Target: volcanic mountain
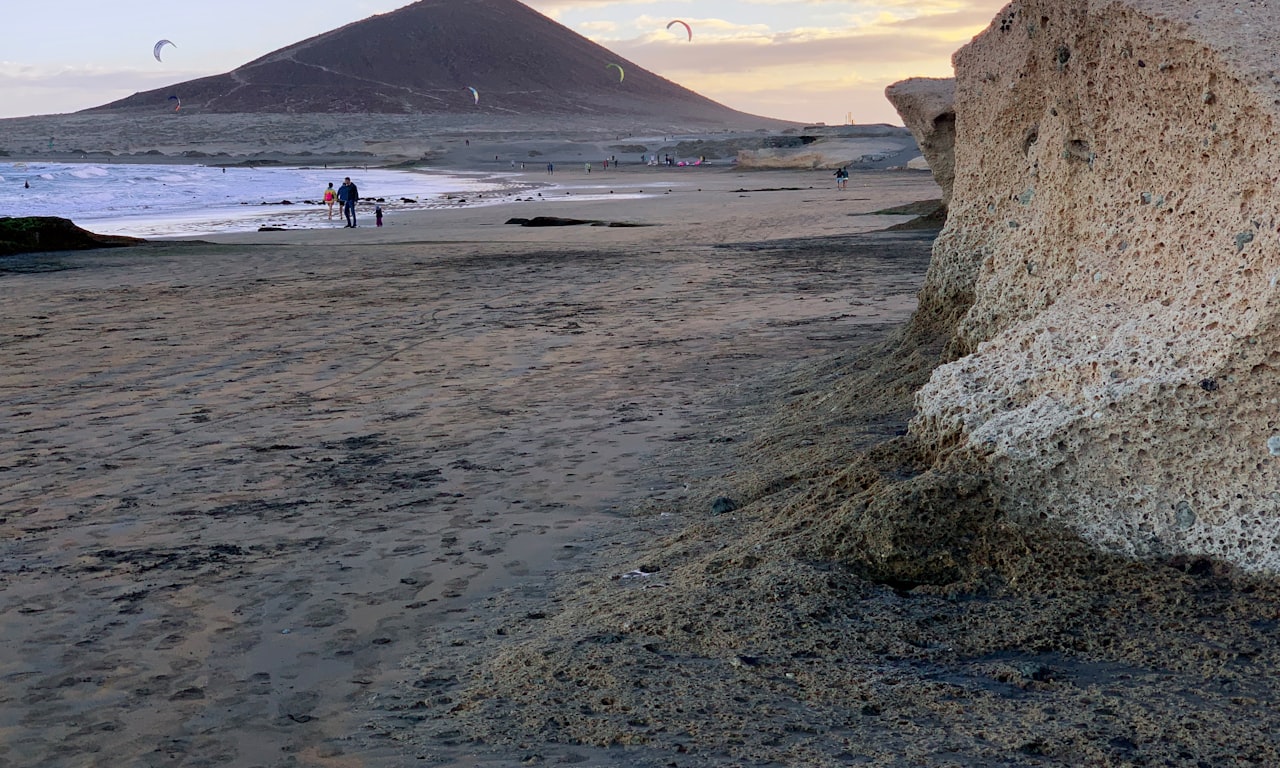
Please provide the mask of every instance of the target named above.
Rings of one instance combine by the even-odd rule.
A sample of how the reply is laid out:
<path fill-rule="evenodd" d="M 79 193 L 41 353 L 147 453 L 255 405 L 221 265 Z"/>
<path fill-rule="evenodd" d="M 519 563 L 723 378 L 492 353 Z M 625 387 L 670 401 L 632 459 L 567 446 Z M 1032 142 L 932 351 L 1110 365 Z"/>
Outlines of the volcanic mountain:
<path fill-rule="evenodd" d="M 230 72 L 141 93 L 88 111 L 147 113 L 171 109 L 170 95 L 179 96 L 183 112 L 228 113 L 298 113 L 449 114 L 612 116 L 661 114 L 697 122 L 728 124 L 762 120 L 724 106 L 646 70 L 514 0 L 421 0 L 398 10 L 356 22 L 265 55 Z"/>

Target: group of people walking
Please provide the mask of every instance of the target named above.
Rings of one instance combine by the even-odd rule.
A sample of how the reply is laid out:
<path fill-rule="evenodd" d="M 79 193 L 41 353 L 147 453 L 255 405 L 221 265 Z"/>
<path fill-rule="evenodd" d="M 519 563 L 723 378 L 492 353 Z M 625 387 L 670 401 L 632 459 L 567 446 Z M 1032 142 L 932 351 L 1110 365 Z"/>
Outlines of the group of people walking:
<path fill-rule="evenodd" d="M 345 177 L 343 183 L 335 190 L 331 181 L 324 193 L 323 200 L 328 208 L 328 218 L 332 221 L 335 203 L 341 208 L 343 216 L 346 222 L 344 228 L 357 228 L 356 204 L 360 198 L 357 185 L 351 181 L 350 177 Z M 376 225 L 380 227 L 383 223 L 383 215 L 381 207 L 377 206 L 375 210 Z"/>

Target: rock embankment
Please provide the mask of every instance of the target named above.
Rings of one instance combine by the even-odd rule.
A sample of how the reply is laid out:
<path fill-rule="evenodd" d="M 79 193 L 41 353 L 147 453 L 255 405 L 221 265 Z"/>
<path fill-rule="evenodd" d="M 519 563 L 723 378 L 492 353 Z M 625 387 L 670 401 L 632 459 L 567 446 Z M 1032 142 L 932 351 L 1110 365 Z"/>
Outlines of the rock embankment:
<path fill-rule="evenodd" d="M 912 78 L 890 85 L 886 90 L 885 95 L 902 117 L 906 126 L 915 138 L 923 156 L 943 192 L 943 206 L 948 205 L 951 196 L 954 178 L 955 114 L 955 78 Z"/>
<path fill-rule="evenodd" d="M 1169 0 L 1029 0 L 1009 4 L 986 31 L 956 54 L 956 150 L 949 222 L 937 242 L 922 300 L 922 310 L 955 323 L 947 356 L 917 396 L 917 413 L 909 429 L 939 466 L 977 467 L 993 505 L 1013 520 L 1057 520 L 1099 546 L 1135 556 L 1208 555 L 1255 571 L 1280 572 L 1280 265 L 1274 188 L 1280 173 L 1280 80 L 1274 52 L 1280 44 L 1280 14 L 1266 3 L 1186 3 Z"/>
<path fill-rule="evenodd" d="M 806 129 L 807 135 L 770 136 L 757 139 L 753 146 L 739 146 L 736 151 L 736 165 L 743 169 L 832 169 L 847 167 L 866 170 L 903 167 L 920 154 L 914 136 L 905 128 L 886 125 L 847 126 Z"/>

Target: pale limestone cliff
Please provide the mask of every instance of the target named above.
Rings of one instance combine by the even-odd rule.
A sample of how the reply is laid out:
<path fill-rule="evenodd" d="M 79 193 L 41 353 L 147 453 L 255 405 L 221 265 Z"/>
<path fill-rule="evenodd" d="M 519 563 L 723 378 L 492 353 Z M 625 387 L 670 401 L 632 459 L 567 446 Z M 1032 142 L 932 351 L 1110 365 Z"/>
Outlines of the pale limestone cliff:
<path fill-rule="evenodd" d="M 1206 553 L 1257 571 L 1280 572 L 1280 245 L 1277 191 L 1280 157 L 1280 2 L 1183 2 L 1179 0 L 1026 0 L 1009 4 L 986 31 L 957 53 L 955 177 L 948 224 L 937 242 L 921 306 L 949 307 L 958 320 L 951 345 L 953 361 L 937 369 L 919 395 L 911 431 L 944 463 L 980 464 L 990 477 L 993 503 L 1013 518 L 1061 520 L 1097 545 L 1139 556 Z"/>
<path fill-rule="evenodd" d="M 955 80 L 951 78 L 912 78 L 889 85 L 884 94 L 903 119 L 905 125 L 911 132 L 943 193 L 943 206 L 949 204 L 952 192 L 954 177 L 955 115 Z"/>

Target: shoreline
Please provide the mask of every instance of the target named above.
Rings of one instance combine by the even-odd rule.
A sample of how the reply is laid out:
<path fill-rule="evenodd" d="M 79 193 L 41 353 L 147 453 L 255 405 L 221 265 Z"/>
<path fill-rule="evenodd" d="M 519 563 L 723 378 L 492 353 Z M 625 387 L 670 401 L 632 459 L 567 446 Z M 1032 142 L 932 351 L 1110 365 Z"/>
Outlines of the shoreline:
<path fill-rule="evenodd" d="M 268 200 L 268 186 L 263 186 L 253 202 L 228 200 L 194 204 L 188 197 L 154 198 L 137 195 L 133 205 L 114 214 L 37 210 L 10 210 L 10 216 L 56 215 L 103 234 L 164 238 L 200 236 L 231 231 L 254 231 L 260 226 L 289 226 L 317 212 L 327 213 L 324 204 L 316 200 L 298 199 L 285 188 L 289 174 L 310 178 L 304 184 L 312 189 L 323 172 L 333 173 L 335 182 L 345 175 L 355 175 L 366 180 L 364 188 L 373 190 L 362 202 L 361 210 L 381 203 L 402 210 L 422 210 L 513 197 L 547 187 L 545 183 L 514 179 L 505 174 L 424 168 L 374 169 L 371 176 L 356 168 L 325 168 L 282 166 L 252 170 L 271 175 L 270 189 L 289 196 L 282 200 Z M 49 174 L 67 175 L 61 170 L 79 165 L 108 175 L 105 164 L 64 162 L 0 164 L 7 185 L 30 177 L 36 201 L 52 194 L 101 196 L 110 184 L 105 181 L 86 188 L 83 182 L 55 180 Z M 173 180 L 165 176 L 181 169 L 216 170 L 216 165 L 136 165 L 154 175 L 153 184 L 167 187 Z M 218 196 L 220 189 L 207 186 L 244 178 L 233 171 L 230 177 L 215 174 L 200 181 L 178 177 L 179 184 L 194 188 L 203 185 L 202 194 Z M 235 192 L 243 197 L 257 190 L 254 181 L 236 181 Z M 133 178 L 114 182 L 131 191 L 142 187 Z M 417 189 L 417 179 L 431 185 L 432 189 Z M 49 191 L 60 186 L 68 187 L 57 193 Z M 88 178 L 73 172 L 69 174 L 79 179 Z"/>

